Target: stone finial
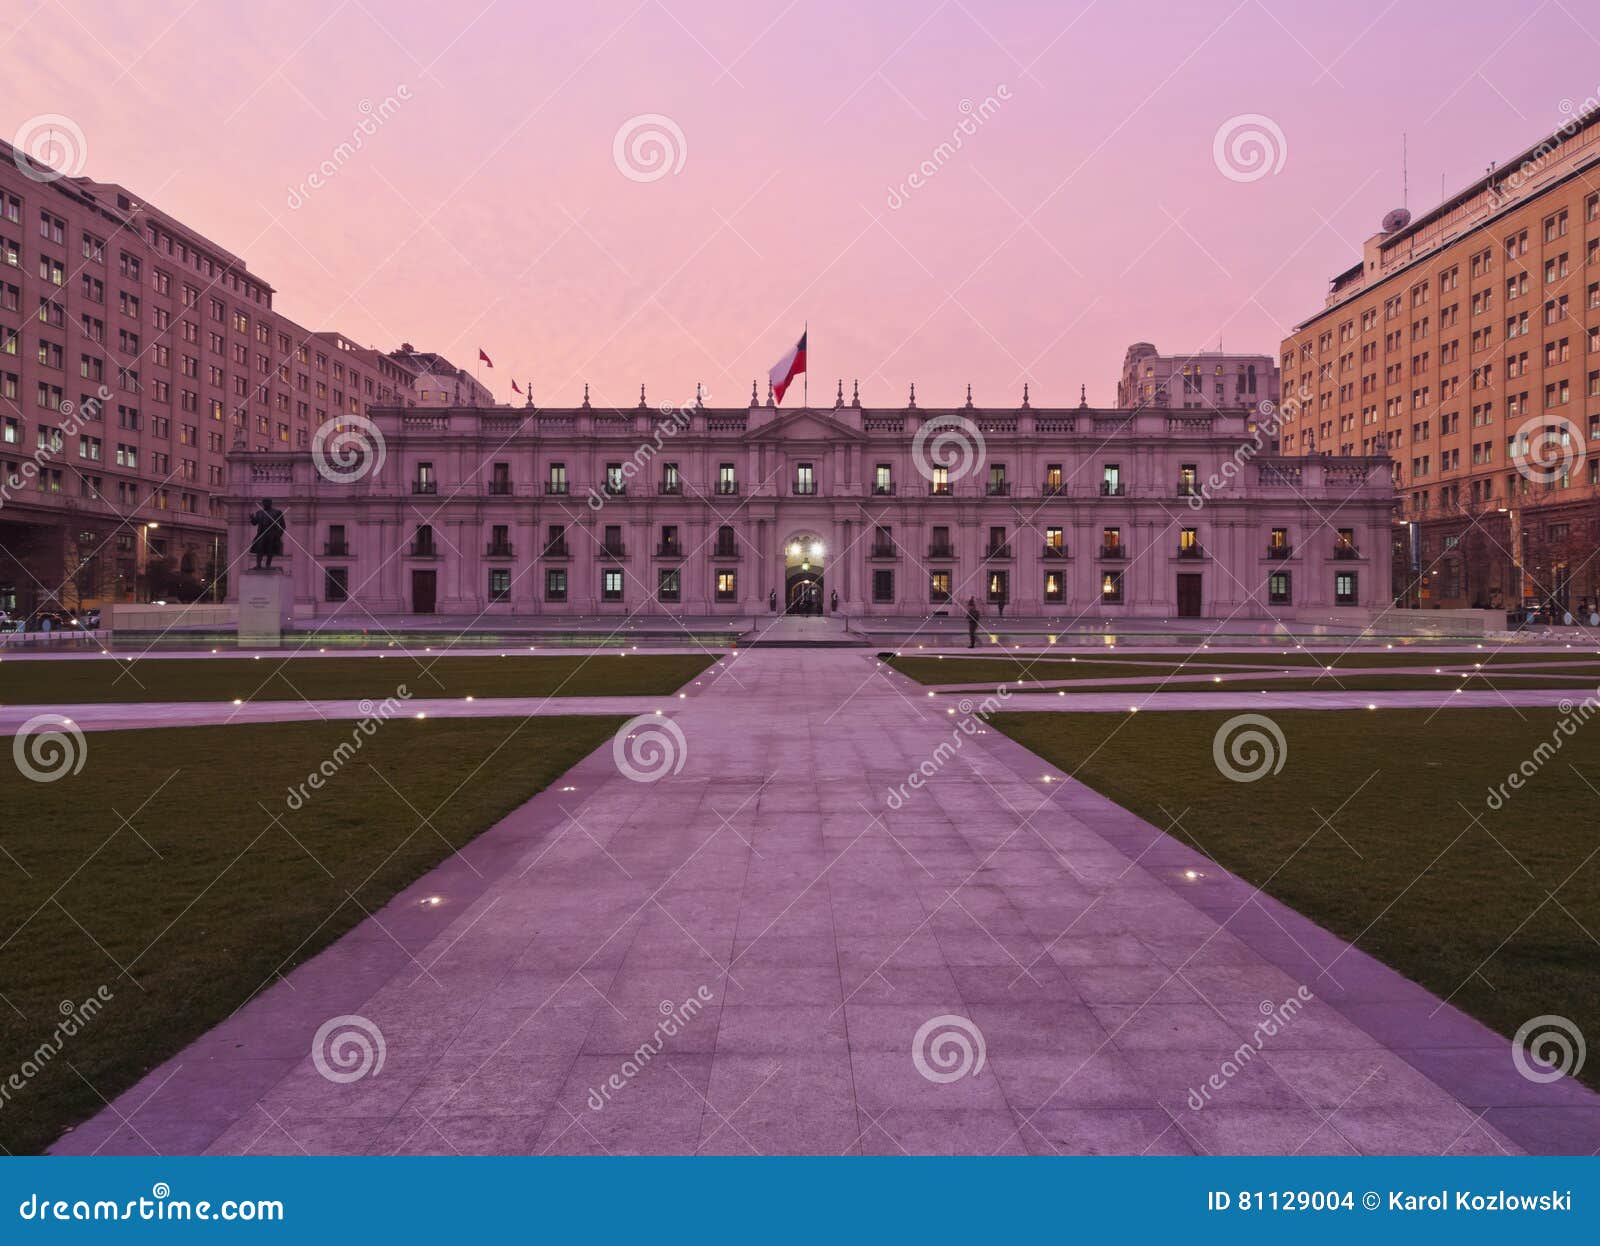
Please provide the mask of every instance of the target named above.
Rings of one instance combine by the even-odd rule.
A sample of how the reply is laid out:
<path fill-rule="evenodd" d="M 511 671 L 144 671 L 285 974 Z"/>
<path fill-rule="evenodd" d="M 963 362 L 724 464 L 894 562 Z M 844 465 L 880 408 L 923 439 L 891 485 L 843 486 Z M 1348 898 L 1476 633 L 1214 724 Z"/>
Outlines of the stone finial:
<path fill-rule="evenodd" d="M 859 391 L 859 384 L 858 380 L 853 380 L 853 385 L 852 406 L 856 408 L 860 408 Z"/>
<path fill-rule="evenodd" d="M 590 409 L 589 385 L 585 381 L 584 388 L 584 392 L 582 406 L 585 409 Z"/>
<path fill-rule="evenodd" d="M 972 391 L 971 385 L 969 382 L 966 387 L 966 401 L 965 405 L 967 409 L 973 408 Z"/>
<path fill-rule="evenodd" d="M 1082 384 L 1080 386 L 1080 408 L 1087 408 L 1086 389 L 1086 385 Z"/>
<path fill-rule="evenodd" d="M 842 389 L 842 378 L 839 378 L 836 396 L 835 408 L 842 408 L 844 405 L 844 401 Z"/>
<path fill-rule="evenodd" d="M 1021 405 L 1023 410 L 1030 409 L 1030 405 L 1029 383 L 1025 381 L 1024 386 L 1024 391 Z"/>
<path fill-rule="evenodd" d="M 775 404 L 773 393 L 773 386 L 771 380 L 769 379 L 768 389 L 765 406 L 774 408 Z"/>
<path fill-rule="evenodd" d="M 910 391 L 908 405 L 908 409 L 915 409 L 917 405 L 915 393 L 915 385 L 913 381 L 910 384 Z"/>
<path fill-rule="evenodd" d="M 759 403 L 757 381 L 753 379 L 752 381 L 751 408 L 759 407 Z"/>
<path fill-rule="evenodd" d="M 641 383 L 640 390 L 639 407 L 642 409 L 647 408 L 646 387 L 644 383 Z"/>
<path fill-rule="evenodd" d="M 525 406 L 531 408 L 533 407 L 531 392 L 532 386 L 530 378 L 526 383 L 525 392 Z"/>
<path fill-rule="evenodd" d="M 701 383 L 697 381 L 696 387 L 695 404 L 697 408 L 703 407 L 703 395 Z"/>

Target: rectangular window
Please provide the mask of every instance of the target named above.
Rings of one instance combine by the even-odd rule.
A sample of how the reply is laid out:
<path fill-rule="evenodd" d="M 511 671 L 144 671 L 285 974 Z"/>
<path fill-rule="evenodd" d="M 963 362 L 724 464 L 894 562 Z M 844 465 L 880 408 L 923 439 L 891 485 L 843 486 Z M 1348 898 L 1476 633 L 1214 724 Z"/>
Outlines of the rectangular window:
<path fill-rule="evenodd" d="M 1063 577 L 1060 572 L 1054 571 L 1045 572 L 1044 581 L 1044 600 L 1048 603 L 1060 603 L 1064 601 Z"/>
<path fill-rule="evenodd" d="M 1101 493 L 1106 496 L 1120 496 L 1122 492 L 1122 484 L 1120 474 L 1120 465 L 1113 463 L 1104 464 Z"/>
<path fill-rule="evenodd" d="M 987 595 L 989 602 L 999 605 L 1003 605 L 1009 601 L 1009 576 L 1006 570 L 991 570 L 988 575 L 987 590 Z"/>
<path fill-rule="evenodd" d="M 493 602 L 500 602 L 509 601 L 511 596 L 511 572 L 509 568 L 493 568 L 489 570 L 488 587 L 488 601 Z"/>
<path fill-rule="evenodd" d="M 665 602 L 679 602 L 681 594 L 681 571 L 677 568 L 661 568 L 658 572 L 658 600 Z"/>
<path fill-rule="evenodd" d="M 567 591 L 568 583 L 567 572 L 565 568 L 548 568 L 545 573 L 545 600 L 552 602 L 565 602 L 567 598 Z"/>
<path fill-rule="evenodd" d="M 816 493 L 816 484 L 813 465 L 809 463 L 798 463 L 796 467 L 794 492 L 798 495 L 812 495 Z"/>
<path fill-rule="evenodd" d="M 892 469 L 890 464 L 880 463 L 875 466 L 873 493 L 880 495 L 891 495 L 894 491 L 892 479 Z"/>
<path fill-rule="evenodd" d="M 715 585 L 715 600 L 719 602 L 731 602 L 737 600 L 736 581 L 736 573 L 732 570 L 724 570 L 716 572 Z"/>
<path fill-rule="evenodd" d="M 718 475 L 716 491 L 720 495 L 737 495 L 738 488 L 734 463 L 720 463 L 718 469 Z"/>
<path fill-rule="evenodd" d="M 344 602 L 348 600 L 348 569 L 343 567 L 330 567 L 325 569 L 325 600 L 331 602 Z"/>
<path fill-rule="evenodd" d="M 1291 581 L 1291 573 L 1287 571 L 1277 571 L 1269 574 L 1268 585 L 1268 596 L 1269 604 L 1280 605 L 1292 604 Z"/>
<path fill-rule="evenodd" d="M 930 572 L 930 602 L 934 604 L 948 604 L 951 600 L 951 572 L 942 570 Z"/>
<path fill-rule="evenodd" d="M 1120 569 L 1103 572 L 1101 589 L 1102 601 L 1109 604 L 1121 604 L 1123 600 L 1123 573 Z"/>
<path fill-rule="evenodd" d="M 602 574 L 602 601 L 617 602 L 623 600 L 623 573 L 621 569 L 607 569 Z"/>
<path fill-rule="evenodd" d="M 1337 605 L 1358 605 L 1358 587 L 1357 574 L 1353 571 L 1341 571 L 1335 574 L 1335 600 Z"/>
<path fill-rule="evenodd" d="M 878 603 L 892 603 L 894 599 L 894 573 L 892 569 L 880 569 L 873 572 L 873 602 Z"/>

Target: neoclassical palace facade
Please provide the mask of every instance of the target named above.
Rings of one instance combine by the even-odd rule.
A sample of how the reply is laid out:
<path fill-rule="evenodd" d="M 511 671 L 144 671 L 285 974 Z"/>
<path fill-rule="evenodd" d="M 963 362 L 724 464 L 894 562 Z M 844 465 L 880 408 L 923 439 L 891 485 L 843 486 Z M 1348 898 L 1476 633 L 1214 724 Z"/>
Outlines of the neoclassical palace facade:
<path fill-rule="evenodd" d="M 857 615 L 923 615 L 977 598 L 987 614 L 1074 618 L 1277 617 L 1389 605 L 1392 494 L 1387 457 L 1274 456 L 1255 410 L 1209 411 L 1066 409 L 973 407 L 875 409 L 843 399 L 828 408 L 705 408 L 628 408 L 390 407 L 325 425 L 306 451 L 233 450 L 229 455 L 231 549 L 247 550 L 256 501 L 269 497 L 288 514 L 286 558 L 297 618 L 398 615 L 493 619 L 498 616 L 758 615 L 786 609 Z"/>

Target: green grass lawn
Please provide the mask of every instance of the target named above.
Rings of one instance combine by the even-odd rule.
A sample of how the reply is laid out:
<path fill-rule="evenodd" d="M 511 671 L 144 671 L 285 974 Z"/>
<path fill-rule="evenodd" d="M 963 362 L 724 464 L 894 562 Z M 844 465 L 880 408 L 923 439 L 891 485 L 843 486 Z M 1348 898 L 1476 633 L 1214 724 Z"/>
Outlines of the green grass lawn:
<path fill-rule="evenodd" d="M 1427 688 L 1460 682 L 1459 676 L 1435 676 L 1435 668 L 1447 668 L 1451 662 L 1388 661 L 1397 655 L 1381 654 L 1339 662 L 1312 663 L 1285 659 L 1250 664 L 1235 662 L 1213 665 L 1209 657 L 1183 662 L 1075 660 L 1054 659 L 901 657 L 891 659 L 888 665 L 924 685 L 1016 683 L 1137 678 L 1159 681 L 1171 675 L 1199 676 L 1220 675 L 1237 687 L 1256 687 L 1247 680 L 1250 673 L 1333 666 L 1335 671 L 1373 667 L 1396 671 L 1392 674 L 1361 676 L 1313 676 L 1308 669 L 1304 678 L 1259 683 L 1264 687 L 1335 688 L 1334 679 L 1347 688 L 1357 688 L 1365 679 L 1369 688 Z M 1567 686 L 1588 686 L 1600 679 L 1600 664 L 1581 661 L 1543 665 L 1525 672 L 1494 671 L 1494 678 L 1509 681 L 1506 686 L 1561 686 L 1552 676 L 1567 680 Z M 1462 658 L 1455 664 L 1468 665 L 1479 659 Z M 1178 690 L 1195 690 L 1188 685 L 1171 685 Z M 1499 664 L 1485 661 L 1485 670 Z M 1474 674 L 1474 682 L 1485 678 Z M 1137 687 L 1157 687 L 1154 683 Z"/>
<path fill-rule="evenodd" d="M 1213 763 L 1213 738 L 1230 712 L 1168 712 L 1140 715 L 998 714 L 989 721 L 1043 758 L 1156 825 L 1170 832 L 1314 920 L 1508 1036 L 1538 1014 L 1568 1016 L 1588 1035 L 1600 1034 L 1594 931 L 1600 934 L 1600 856 L 1596 812 L 1600 805 L 1600 732 L 1582 726 L 1498 811 L 1487 808 L 1488 792 L 1550 739 L 1559 714 L 1553 709 L 1444 711 L 1272 711 L 1288 746 L 1282 771 L 1249 784 L 1228 781 Z M 1600 1061 L 1590 1059 L 1581 1076 L 1600 1088 Z M 1324 828 L 1317 811 L 1331 819 L 1338 834 Z"/>
<path fill-rule="evenodd" d="M 0 772 L 0 796 L 10 813 L 0 825 L 0 997 L 0 1082 L 11 1076 L 54 1031 L 62 1001 L 83 1002 L 105 984 L 114 997 L 35 1077 L 0 1101 L 0 1145 L 10 1152 L 35 1151 L 102 1105 L 95 1089 L 109 1099 L 244 1003 L 251 995 L 328 944 L 448 855 L 540 790 L 613 735 L 622 716 L 389 721 L 297 812 L 286 808 L 287 792 L 352 737 L 353 723 L 304 723 L 89 733 L 83 771 L 50 783 L 29 783 L 8 763 Z M 114 809 L 130 820 L 138 833 L 124 828 Z M 269 826 L 272 813 L 291 831 Z"/>
<path fill-rule="evenodd" d="M 1473 674 L 1464 679 L 1459 675 L 1435 675 L 1423 674 L 1334 675 L 1261 679 L 1249 675 L 1224 677 L 1223 682 L 1148 682 L 1067 689 L 1067 694 L 1098 692 L 1241 692 L 1278 691 L 1355 692 L 1465 689 L 1469 690 L 1552 689 L 1594 690 L 1597 677 L 1593 675 L 1574 675 L 1564 678 L 1530 677 L 1509 673 Z M 1056 689 L 1029 689 L 1025 682 L 1021 688 L 1012 687 L 1012 695 L 1055 695 Z"/>
<path fill-rule="evenodd" d="M 0 663 L 0 703 L 69 705 L 80 703 L 385 698 L 404 683 L 412 698 L 661 695 L 674 691 L 710 666 L 712 655 L 607 653 L 591 656 L 452 656 L 425 654 L 376 657 L 149 658 L 131 661 L 115 658 L 37 661 L 11 659 Z"/>

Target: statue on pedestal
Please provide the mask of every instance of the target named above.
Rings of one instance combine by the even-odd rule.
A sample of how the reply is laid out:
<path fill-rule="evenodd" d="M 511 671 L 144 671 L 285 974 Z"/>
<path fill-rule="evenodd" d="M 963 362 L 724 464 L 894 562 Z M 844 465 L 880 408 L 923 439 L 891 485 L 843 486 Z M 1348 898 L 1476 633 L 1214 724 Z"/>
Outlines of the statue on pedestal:
<path fill-rule="evenodd" d="M 249 549 L 255 561 L 253 570 L 272 570 L 272 559 L 283 555 L 283 536 L 286 526 L 286 519 L 283 511 L 274 507 L 271 498 L 262 498 L 250 521 L 256 530 Z"/>

